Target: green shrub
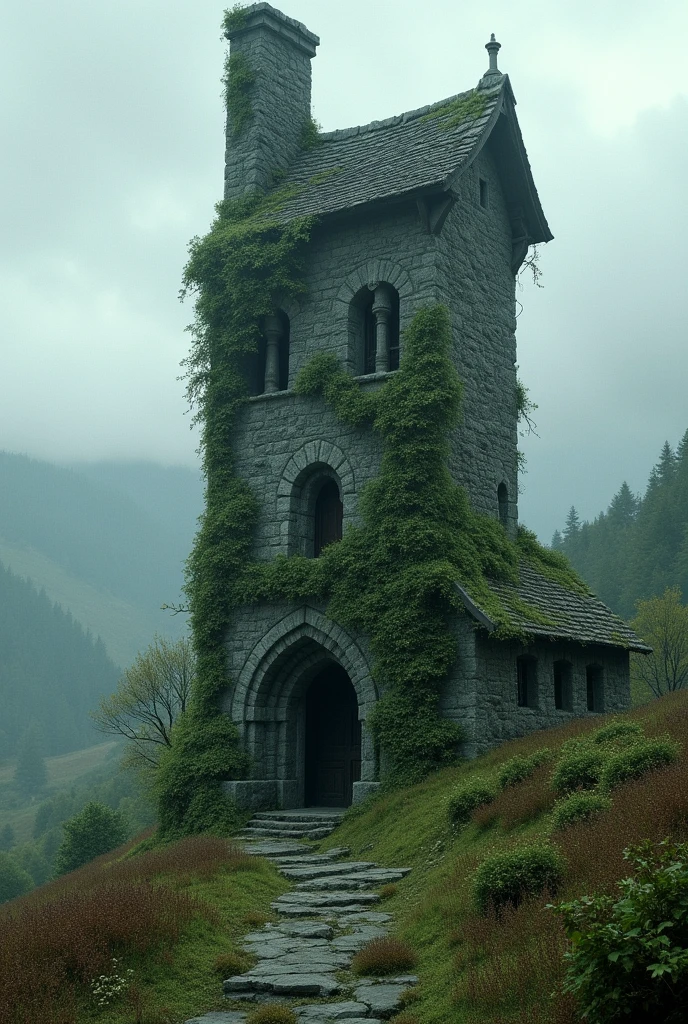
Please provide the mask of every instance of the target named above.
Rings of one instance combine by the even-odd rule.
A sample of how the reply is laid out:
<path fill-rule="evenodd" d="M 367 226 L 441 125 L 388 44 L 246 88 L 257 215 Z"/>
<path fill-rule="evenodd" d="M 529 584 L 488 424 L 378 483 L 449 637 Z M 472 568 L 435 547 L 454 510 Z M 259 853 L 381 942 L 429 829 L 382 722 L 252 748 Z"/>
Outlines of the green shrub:
<path fill-rule="evenodd" d="M 0 850 L 0 904 L 16 898 L 24 894 L 33 888 L 33 882 L 30 876 L 15 860 L 10 854 Z"/>
<path fill-rule="evenodd" d="M 517 906 L 526 895 L 537 895 L 545 890 L 555 892 L 563 875 L 564 862 L 558 851 L 548 845 L 534 845 L 490 856 L 480 866 L 475 873 L 473 884 L 473 896 L 478 907 L 484 914 L 491 907 L 498 909 L 507 904 Z"/>
<path fill-rule="evenodd" d="M 667 1024 L 677 1024 L 685 1020 L 685 1008 L 688 1003 L 688 845 L 666 841 L 653 848 L 652 842 L 647 841 L 640 846 L 626 850 L 623 855 L 634 865 L 635 877 L 620 881 L 621 899 L 608 896 L 595 896 L 561 904 L 554 909 L 563 915 L 565 929 L 573 947 L 566 955 L 568 966 L 564 989 L 576 997 L 582 1017 L 591 1024 L 604 1024 L 608 1022 L 657 1020 Z"/>
<path fill-rule="evenodd" d="M 603 750 L 581 746 L 572 749 L 557 765 L 553 773 L 551 783 L 554 790 L 559 794 L 566 794 L 581 789 L 592 789 L 598 784 L 602 770 L 609 756 Z"/>
<path fill-rule="evenodd" d="M 457 789 L 450 799 L 448 806 L 449 819 L 455 824 L 464 824 L 468 821 L 473 810 L 482 805 L 492 802 L 496 796 L 496 790 L 493 784 L 483 779 L 477 778 Z"/>
<path fill-rule="evenodd" d="M 245 1024 L 297 1024 L 297 1017 L 294 1011 L 289 1007 L 283 1004 L 270 1004 L 262 1006 L 250 1013 Z"/>
<path fill-rule="evenodd" d="M 517 755 L 502 764 L 498 771 L 497 779 L 500 787 L 504 788 L 515 785 L 532 775 L 539 766 L 553 759 L 553 752 L 546 747 L 528 756 Z"/>
<path fill-rule="evenodd" d="M 354 956 L 352 963 L 352 969 L 356 974 L 378 976 L 400 974 L 413 968 L 417 961 L 416 953 L 408 944 L 394 937 L 374 938 Z"/>
<path fill-rule="evenodd" d="M 616 746 L 622 747 L 630 745 L 644 738 L 643 728 L 639 723 L 623 721 L 614 721 L 605 727 L 597 731 L 590 737 L 590 741 L 597 745 L 604 745 L 612 743 Z"/>
<path fill-rule="evenodd" d="M 558 802 L 553 811 L 552 820 L 555 829 L 561 829 L 585 819 L 611 807 L 611 800 L 596 793 L 584 792 L 577 792 Z"/>
<path fill-rule="evenodd" d="M 678 744 L 666 739 L 644 741 L 612 755 L 604 766 L 600 776 L 601 787 L 607 792 L 626 781 L 639 778 L 651 771 L 672 764 L 677 760 L 680 748 Z"/>
<path fill-rule="evenodd" d="M 127 837 L 127 830 L 122 814 L 99 803 L 92 801 L 85 806 L 83 810 L 64 824 L 64 838 L 57 852 L 56 865 L 56 874 L 60 875 L 74 870 L 86 863 L 114 849 L 124 843 Z"/>

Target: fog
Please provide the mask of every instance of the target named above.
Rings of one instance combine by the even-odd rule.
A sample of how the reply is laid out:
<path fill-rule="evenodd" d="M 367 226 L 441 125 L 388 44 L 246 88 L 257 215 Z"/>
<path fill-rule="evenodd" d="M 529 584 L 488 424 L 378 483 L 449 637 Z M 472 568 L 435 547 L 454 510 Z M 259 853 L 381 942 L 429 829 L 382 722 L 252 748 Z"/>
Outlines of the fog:
<path fill-rule="evenodd" d="M 572 503 L 588 518 L 605 506 L 624 478 L 639 491 L 665 438 L 675 444 L 688 426 L 688 330 L 683 277 L 688 260 L 685 183 L 688 179 L 688 91 L 681 56 L 688 42 L 688 6 L 681 0 L 562 4 L 538 0 L 526 6 L 495 0 L 488 6 L 436 0 L 420 4 L 288 0 L 276 5 L 322 37 L 314 68 L 314 113 L 325 130 L 369 122 L 473 87 L 488 64 L 484 44 L 493 30 L 502 44 L 500 68 L 509 73 L 536 183 L 554 237 L 541 253 L 542 289 L 523 279 L 518 337 L 520 373 L 537 405 L 537 436 L 522 438 L 529 469 L 522 479 L 521 518 L 547 541 Z M 176 299 L 189 238 L 206 230 L 222 188 L 224 139 L 220 80 L 224 48 L 220 30 L 223 5 L 207 0 L 158 2 L 64 0 L 60 5 L 36 0 L 30 6 L 4 3 L 0 55 L 2 106 L 0 329 L 0 447 L 54 460 L 140 457 L 193 466 L 197 447 L 179 376 L 192 310 Z"/>

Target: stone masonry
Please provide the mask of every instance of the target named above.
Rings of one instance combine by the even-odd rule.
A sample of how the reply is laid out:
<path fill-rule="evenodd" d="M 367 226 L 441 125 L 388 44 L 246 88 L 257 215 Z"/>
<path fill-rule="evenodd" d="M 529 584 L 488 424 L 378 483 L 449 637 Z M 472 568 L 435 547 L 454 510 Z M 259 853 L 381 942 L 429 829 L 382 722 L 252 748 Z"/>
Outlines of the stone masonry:
<path fill-rule="evenodd" d="M 357 521 L 360 492 L 380 471 L 380 439 L 371 431 L 344 426 L 323 402 L 294 394 L 292 386 L 297 373 L 317 352 L 332 352 L 365 390 L 379 388 L 391 372 L 383 346 L 394 344 L 392 313 L 379 313 L 380 301 L 396 304 L 402 357 L 404 329 L 423 305 L 445 303 L 451 314 L 454 359 L 464 387 L 463 416 L 451 439 L 450 470 L 480 513 L 498 517 L 513 539 L 518 519 L 515 277 L 530 244 L 551 240 L 520 135 L 510 81 L 497 68 L 498 43 L 489 42 L 490 66 L 474 91 L 364 127 L 324 134 L 310 151 L 301 147 L 311 104 L 311 65 L 319 40 L 313 33 L 264 2 L 247 8 L 239 26 L 230 30 L 230 57 L 240 54 L 253 72 L 251 124 L 238 134 L 228 116 L 225 197 L 288 187 L 279 217 L 316 216 L 302 301 L 276 312 L 288 326 L 288 387 L 275 392 L 274 362 L 270 382 L 244 405 L 233 438 L 237 472 L 249 483 L 261 507 L 253 554 L 257 559 L 296 554 L 313 555 L 318 496 L 333 480 L 340 496 L 342 529 Z M 364 798 L 378 785 L 381 752 L 374 750 L 364 722 L 380 695 L 372 677 L 366 637 L 350 635 L 317 604 L 267 604 L 240 609 L 226 638 L 229 685 L 224 703 L 254 761 L 253 779 L 225 784 L 240 805 L 256 809 L 302 807 L 319 784 L 311 776 L 334 779 L 336 758 L 350 761 L 347 802 Z M 468 755 L 535 728 L 558 724 L 571 715 L 624 709 L 629 703 L 628 650 L 644 645 L 594 597 L 574 597 L 547 579 L 530 575 L 512 596 L 541 606 L 552 626 L 523 620 L 533 640 L 527 648 L 490 639 L 495 626 L 462 590 L 466 613 L 456 620 L 457 659 L 442 696 L 442 711 L 463 725 Z M 316 752 L 310 693 L 329 666 L 346 671 L 361 733 L 353 726 L 344 741 L 332 722 L 333 761 Z M 363 375 L 365 339 L 374 331 L 377 372 Z M 564 705 L 553 674 L 564 671 L 567 691 Z M 321 718 L 317 730 L 330 728 Z"/>

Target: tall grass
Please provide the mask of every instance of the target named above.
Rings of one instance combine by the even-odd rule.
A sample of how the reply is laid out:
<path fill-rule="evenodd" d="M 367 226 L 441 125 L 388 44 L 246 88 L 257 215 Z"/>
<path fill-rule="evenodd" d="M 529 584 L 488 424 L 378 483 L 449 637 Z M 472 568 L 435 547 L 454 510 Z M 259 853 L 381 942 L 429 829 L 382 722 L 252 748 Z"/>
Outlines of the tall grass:
<path fill-rule="evenodd" d="M 118 859 L 127 848 L 102 858 L 22 898 L 0 907 L 0 1020 L 5 1024 L 75 1024 L 77 1000 L 99 974 L 108 973 L 113 956 L 141 954 L 156 948 L 162 950 L 171 947 L 194 918 L 216 919 L 214 909 L 182 889 L 192 878 L 208 878 L 223 870 L 242 870 L 255 860 L 220 838 L 198 837 L 130 858 Z"/>

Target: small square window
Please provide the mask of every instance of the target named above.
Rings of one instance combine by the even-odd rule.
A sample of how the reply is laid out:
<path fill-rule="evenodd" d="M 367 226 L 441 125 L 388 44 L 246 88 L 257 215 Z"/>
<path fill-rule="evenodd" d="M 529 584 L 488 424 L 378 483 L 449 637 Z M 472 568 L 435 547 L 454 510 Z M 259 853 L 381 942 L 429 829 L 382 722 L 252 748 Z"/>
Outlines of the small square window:
<path fill-rule="evenodd" d="M 483 209 L 487 209 L 489 205 L 489 185 L 486 179 L 480 178 L 479 181 L 479 199 L 480 205 Z"/>

